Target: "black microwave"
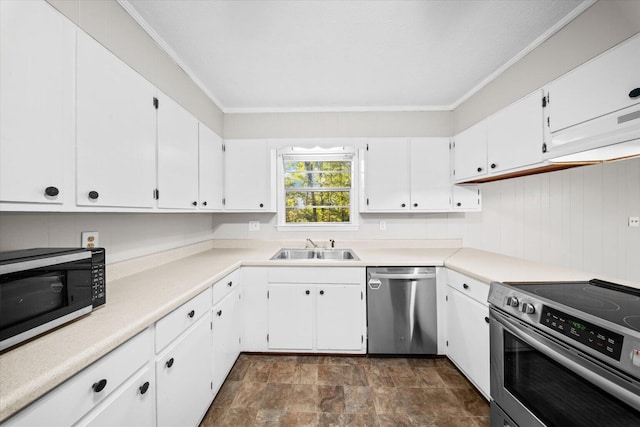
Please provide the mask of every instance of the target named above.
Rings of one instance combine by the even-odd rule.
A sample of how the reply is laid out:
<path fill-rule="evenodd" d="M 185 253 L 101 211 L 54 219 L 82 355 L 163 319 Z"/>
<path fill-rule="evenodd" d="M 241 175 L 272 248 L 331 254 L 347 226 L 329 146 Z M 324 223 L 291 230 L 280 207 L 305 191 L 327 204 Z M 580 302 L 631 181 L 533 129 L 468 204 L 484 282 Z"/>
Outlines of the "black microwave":
<path fill-rule="evenodd" d="M 37 248 L 0 253 L 0 351 L 15 345 L 90 312 L 96 307 L 103 305 L 106 301 L 105 249 L 101 248 L 86 249 L 80 248 Z"/>

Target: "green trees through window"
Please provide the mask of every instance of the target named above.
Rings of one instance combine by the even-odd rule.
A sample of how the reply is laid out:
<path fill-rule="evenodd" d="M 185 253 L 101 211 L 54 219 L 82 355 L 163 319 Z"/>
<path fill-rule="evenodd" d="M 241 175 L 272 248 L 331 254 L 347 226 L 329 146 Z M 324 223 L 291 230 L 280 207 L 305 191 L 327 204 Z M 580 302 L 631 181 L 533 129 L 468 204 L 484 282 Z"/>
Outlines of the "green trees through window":
<path fill-rule="evenodd" d="M 285 223 L 349 223 L 351 215 L 352 160 L 321 160 L 317 161 L 285 160 L 284 165 L 285 207 Z"/>

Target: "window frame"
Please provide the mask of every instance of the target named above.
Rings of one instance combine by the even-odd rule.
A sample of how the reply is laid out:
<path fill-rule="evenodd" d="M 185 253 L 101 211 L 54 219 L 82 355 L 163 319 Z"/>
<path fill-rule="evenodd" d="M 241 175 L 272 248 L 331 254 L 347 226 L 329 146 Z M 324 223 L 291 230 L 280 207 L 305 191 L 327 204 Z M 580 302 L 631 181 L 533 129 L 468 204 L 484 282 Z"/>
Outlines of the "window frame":
<path fill-rule="evenodd" d="M 278 230 L 301 231 L 305 230 L 328 231 L 351 231 L 359 229 L 359 198 L 358 171 L 359 167 L 358 150 L 354 147 L 345 147 L 325 148 L 285 147 L 277 150 L 277 176 L 276 180 L 277 190 L 277 222 L 276 226 Z M 350 216 L 350 222 L 312 223 L 286 223 L 286 204 L 285 171 L 284 167 L 285 157 L 294 157 L 299 156 L 301 160 L 311 158 L 315 161 L 328 161 L 335 160 L 337 155 L 348 156 L 351 163 L 351 173 L 350 202 L 349 206 Z"/>

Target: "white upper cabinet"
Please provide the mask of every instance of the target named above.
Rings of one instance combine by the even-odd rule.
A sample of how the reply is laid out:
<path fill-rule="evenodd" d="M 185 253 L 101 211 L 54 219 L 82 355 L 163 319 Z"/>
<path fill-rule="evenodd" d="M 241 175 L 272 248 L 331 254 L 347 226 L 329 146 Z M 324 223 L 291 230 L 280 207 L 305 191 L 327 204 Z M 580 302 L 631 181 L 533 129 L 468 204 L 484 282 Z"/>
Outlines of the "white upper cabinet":
<path fill-rule="evenodd" d="M 600 116 L 640 103 L 640 36 L 637 36 L 621 44 L 561 77 L 546 87 L 549 98 L 549 128 L 552 133 Z M 632 90 L 638 92 L 633 97 Z"/>
<path fill-rule="evenodd" d="M 224 167 L 225 210 L 234 211 L 263 211 L 268 212 L 273 209 L 272 202 L 271 189 L 274 184 L 271 175 L 271 157 L 266 140 L 225 140 Z"/>
<path fill-rule="evenodd" d="M 544 137 L 543 132 L 543 91 L 539 90 L 527 96 L 492 115 L 487 120 L 488 172 L 492 174 L 542 162 Z"/>
<path fill-rule="evenodd" d="M 72 182 L 65 182 L 65 172 L 73 166 L 74 129 L 75 73 L 75 26 L 45 2 L 4 1 L 0 2 L 0 202 L 62 203 L 67 193 L 72 193 Z"/>
<path fill-rule="evenodd" d="M 363 212 L 412 212 L 445 211 L 450 208 L 451 193 L 449 159 L 449 138 L 381 138 L 368 140 L 364 166 L 364 183 Z"/>
<path fill-rule="evenodd" d="M 156 90 L 152 85 L 101 45 L 80 30 L 78 34 L 77 53 L 77 204 L 84 206 L 100 206 L 150 208 L 155 206 L 154 191 L 156 187 L 156 110 L 153 102 Z"/>
<path fill-rule="evenodd" d="M 410 183 L 409 160 L 409 146 L 407 138 L 383 138 L 368 141 L 365 157 L 365 197 L 366 211 L 410 211 Z"/>
<path fill-rule="evenodd" d="M 198 121 L 187 111 L 173 100 L 162 93 L 158 93 L 157 133 L 158 181 L 158 208 L 195 209 L 198 205 L 198 143 Z"/>
<path fill-rule="evenodd" d="M 450 160 L 449 138 L 413 138 L 410 142 L 411 211 L 448 210 L 451 205 Z"/>
<path fill-rule="evenodd" d="M 460 182 L 475 178 L 481 177 L 487 174 L 487 120 L 483 120 L 455 136 L 455 146 L 454 181 Z"/>
<path fill-rule="evenodd" d="M 199 210 L 222 210 L 223 206 L 222 202 L 223 196 L 223 139 L 206 126 L 199 122 L 199 198 Z"/>
<path fill-rule="evenodd" d="M 575 161 L 619 158 L 638 154 L 640 135 L 640 35 L 636 35 L 548 85 L 545 89 L 547 95 L 546 122 L 548 137 L 546 158 L 557 158 L 561 161 L 571 160 Z M 587 152 L 566 158 L 561 156 Z"/>

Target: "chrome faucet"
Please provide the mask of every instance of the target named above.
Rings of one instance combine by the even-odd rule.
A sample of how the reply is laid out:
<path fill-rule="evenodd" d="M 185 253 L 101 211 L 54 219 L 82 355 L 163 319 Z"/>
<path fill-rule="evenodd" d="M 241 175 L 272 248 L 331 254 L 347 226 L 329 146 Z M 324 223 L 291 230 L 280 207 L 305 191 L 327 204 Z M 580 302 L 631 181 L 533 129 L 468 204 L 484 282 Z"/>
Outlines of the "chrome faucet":
<path fill-rule="evenodd" d="M 309 238 L 307 238 L 306 241 L 310 243 L 314 248 L 318 248 L 318 245 Z"/>

